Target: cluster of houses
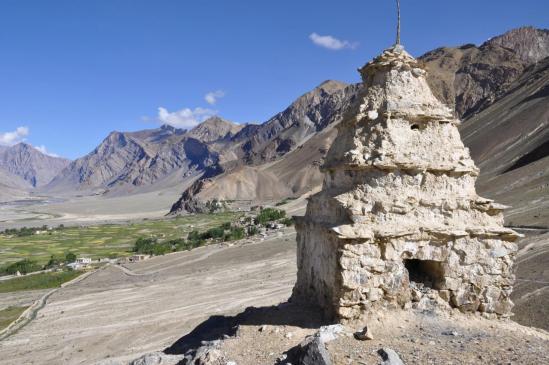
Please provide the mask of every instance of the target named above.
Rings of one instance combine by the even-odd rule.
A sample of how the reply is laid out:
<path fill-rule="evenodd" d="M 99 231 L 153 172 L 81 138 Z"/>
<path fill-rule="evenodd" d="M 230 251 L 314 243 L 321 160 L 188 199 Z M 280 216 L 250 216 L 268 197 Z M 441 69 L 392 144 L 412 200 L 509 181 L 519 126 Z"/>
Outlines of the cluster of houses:
<path fill-rule="evenodd" d="M 74 270 L 83 270 L 91 267 L 92 264 L 102 264 L 109 263 L 114 264 L 131 263 L 140 262 L 150 258 L 150 255 L 136 254 L 131 256 L 123 258 L 117 258 L 113 259 L 109 258 L 101 258 L 94 260 L 88 257 L 81 257 L 77 258 L 74 262 L 68 264 L 65 266 Z"/>
<path fill-rule="evenodd" d="M 74 270 L 79 270 L 87 268 L 94 262 L 91 258 L 84 257 L 80 257 L 82 258 L 77 258 L 75 261 L 68 264 L 66 266 Z"/>

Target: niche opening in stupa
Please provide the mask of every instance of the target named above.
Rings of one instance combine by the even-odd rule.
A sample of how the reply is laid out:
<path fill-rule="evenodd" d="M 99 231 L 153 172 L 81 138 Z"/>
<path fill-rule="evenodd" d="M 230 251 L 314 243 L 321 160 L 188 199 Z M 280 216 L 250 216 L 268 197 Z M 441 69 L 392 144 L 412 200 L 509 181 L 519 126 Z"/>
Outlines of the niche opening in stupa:
<path fill-rule="evenodd" d="M 408 273 L 410 282 L 420 283 L 427 287 L 438 290 L 440 289 L 440 285 L 444 277 L 444 272 L 442 262 L 430 260 L 408 259 L 403 261 Z"/>

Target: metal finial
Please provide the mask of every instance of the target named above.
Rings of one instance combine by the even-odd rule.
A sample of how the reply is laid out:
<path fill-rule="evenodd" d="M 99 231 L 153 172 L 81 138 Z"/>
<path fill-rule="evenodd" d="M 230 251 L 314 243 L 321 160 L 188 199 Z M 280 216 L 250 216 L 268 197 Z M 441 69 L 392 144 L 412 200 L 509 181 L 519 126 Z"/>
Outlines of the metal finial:
<path fill-rule="evenodd" d="M 396 41 L 396 45 L 400 45 L 400 7 L 400 0 L 396 0 L 397 4 L 397 32 Z"/>

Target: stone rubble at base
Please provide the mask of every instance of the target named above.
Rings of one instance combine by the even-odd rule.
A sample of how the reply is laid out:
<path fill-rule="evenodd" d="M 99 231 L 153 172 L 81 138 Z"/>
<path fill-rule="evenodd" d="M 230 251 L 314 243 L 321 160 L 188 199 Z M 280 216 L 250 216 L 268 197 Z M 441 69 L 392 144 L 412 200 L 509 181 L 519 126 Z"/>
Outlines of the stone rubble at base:
<path fill-rule="evenodd" d="M 361 93 L 338 127 L 338 135 L 327 155 L 323 169 L 325 176 L 322 190 L 310 198 L 305 216 L 296 220 L 298 247 L 298 278 L 292 294 L 292 301 L 320 306 L 328 317 L 341 321 L 362 319 L 367 312 L 379 308 L 420 308 L 432 305 L 442 308 L 457 308 L 464 312 L 481 312 L 488 317 L 507 317 L 511 315 L 512 303 L 509 298 L 514 280 L 512 269 L 517 249 L 515 242 L 519 234 L 503 226 L 503 205 L 478 196 L 475 189 L 475 181 L 479 171 L 462 142 L 457 127 L 459 122 L 448 108 L 435 98 L 426 81 L 426 73 L 415 59 L 398 45 L 386 50 L 360 70 L 364 82 Z"/>

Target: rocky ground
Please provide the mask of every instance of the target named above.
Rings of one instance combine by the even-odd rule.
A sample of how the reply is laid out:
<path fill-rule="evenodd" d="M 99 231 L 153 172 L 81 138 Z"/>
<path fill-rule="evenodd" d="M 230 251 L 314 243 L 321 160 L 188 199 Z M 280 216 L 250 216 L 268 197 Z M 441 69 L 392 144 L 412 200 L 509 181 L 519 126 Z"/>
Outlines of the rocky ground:
<path fill-rule="evenodd" d="M 465 315 L 458 312 L 448 314 L 432 312 L 406 311 L 390 311 L 375 313 L 367 323 L 368 329 L 374 339 L 368 340 L 358 340 L 354 334 L 362 329 L 364 324 L 344 325 L 335 340 L 328 338 L 324 343 L 329 359 L 307 362 L 299 345 L 307 336 L 316 334 L 321 323 L 305 322 L 301 319 L 296 322 L 296 318 L 315 317 L 289 306 L 276 308 L 266 308 L 252 311 L 230 338 L 210 346 L 209 364 L 228 364 L 232 362 L 241 365 L 276 364 L 287 364 L 291 363 L 347 365 L 352 364 L 381 364 L 382 360 L 379 350 L 388 348 L 394 350 L 405 364 L 541 364 L 549 362 L 549 336 L 546 332 L 524 327 L 510 321 L 497 321 L 484 319 L 473 315 Z"/>

